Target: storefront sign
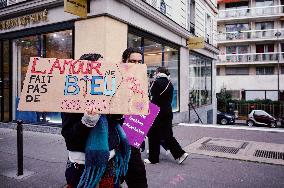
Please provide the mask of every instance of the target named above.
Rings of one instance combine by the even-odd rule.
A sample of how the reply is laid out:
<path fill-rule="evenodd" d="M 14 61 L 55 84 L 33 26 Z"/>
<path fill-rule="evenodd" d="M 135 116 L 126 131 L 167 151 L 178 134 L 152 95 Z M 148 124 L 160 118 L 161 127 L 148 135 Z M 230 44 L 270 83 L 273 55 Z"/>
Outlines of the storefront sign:
<path fill-rule="evenodd" d="M 126 115 L 124 116 L 125 120 L 122 127 L 124 130 L 128 139 L 129 143 L 133 146 L 139 148 L 142 143 L 147 135 L 148 132 L 159 112 L 160 108 L 154 104 L 153 103 L 149 103 L 149 114 L 147 115 Z"/>
<path fill-rule="evenodd" d="M 148 83 L 147 74 L 147 68 L 145 64 L 134 64 L 112 63 L 92 61 L 66 59 L 44 58 L 39 58 L 31 58 L 25 80 L 20 99 L 19 106 L 20 111 L 56 112 L 71 112 L 80 113 L 84 112 L 86 108 L 93 105 L 97 113 L 104 114 L 131 114 L 144 115 L 148 114 L 148 101 L 147 87 Z"/>
<path fill-rule="evenodd" d="M 87 16 L 87 0 L 64 0 L 64 11 L 78 16 L 84 18 L 88 17 Z"/>
<path fill-rule="evenodd" d="M 204 48 L 204 37 L 190 37 L 188 40 L 188 47 L 190 50 L 193 49 L 197 49 Z"/>
<path fill-rule="evenodd" d="M 48 12 L 46 9 L 43 11 L 39 12 L 23 16 L 17 18 L 7 19 L 9 20 L 0 21 L 0 30 L 5 30 L 10 29 L 21 26 L 26 26 L 32 24 L 36 24 L 41 22 L 45 22 L 48 21 Z"/>

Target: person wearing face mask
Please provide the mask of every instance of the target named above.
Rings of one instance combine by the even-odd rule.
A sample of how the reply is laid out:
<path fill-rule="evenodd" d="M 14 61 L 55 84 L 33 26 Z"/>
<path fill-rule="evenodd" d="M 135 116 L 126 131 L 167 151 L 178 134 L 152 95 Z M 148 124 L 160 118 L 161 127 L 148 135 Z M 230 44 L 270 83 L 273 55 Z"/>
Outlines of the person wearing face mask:
<path fill-rule="evenodd" d="M 182 164 L 183 161 L 188 157 L 188 153 L 183 150 L 173 135 L 172 124 L 173 114 L 171 105 L 173 96 L 173 85 L 170 80 L 170 73 L 166 67 L 157 67 L 154 77 L 155 80 L 152 83 L 150 87 L 150 94 L 151 102 L 155 104 L 160 107 L 160 111 L 158 115 L 148 133 L 149 149 L 149 158 L 144 160 L 145 163 L 150 164 L 154 164 L 159 163 L 160 147 L 162 140 L 164 146 L 169 149 L 174 158 L 174 159 L 178 160 L 178 164 Z"/>

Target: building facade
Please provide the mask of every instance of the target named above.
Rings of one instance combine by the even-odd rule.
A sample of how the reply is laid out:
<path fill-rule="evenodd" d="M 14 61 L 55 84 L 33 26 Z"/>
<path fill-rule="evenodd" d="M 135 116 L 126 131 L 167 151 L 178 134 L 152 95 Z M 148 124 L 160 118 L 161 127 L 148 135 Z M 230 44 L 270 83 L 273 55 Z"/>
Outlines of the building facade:
<path fill-rule="evenodd" d="M 193 35 L 199 37 L 203 37 L 205 41 L 204 48 L 200 49 L 191 49 L 189 57 L 189 95 L 190 117 L 190 122 L 215 123 L 216 113 L 216 102 L 215 87 L 216 69 L 215 67 L 219 50 L 216 48 L 217 44 L 216 40 L 217 24 L 216 18 L 218 10 L 217 9 L 217 0 L 194 0 L 189 2 L 189 9 L 190 21 L 188 27 Z"/>
<path fill-rule="evenodd" d="M 64 12 L 63 0 L 29 0 L 13 4 L 8 1 L 1 1 L 0 6 L 0 85 L 0 121 L 11 121 L 16 119 L 20 113 L 24 113 L 31 122 L 60 122 L 60 113 L 19 112 L 17 106 L 30 57 L 38 56 L 48 58 L 53 57 L 78 59 L 82 54 L 94 52 L 102 54 L 106 62 L 115 60 L 120 61 L 122 52 L 128 47 L 140 47 L 143 52 L 143 62 L 148 66 L 148 74 L 151 78 L 156 67 L 165 66 L 169 68 L 174 89 L 173 109 L 174 113 L 174 123 L 189 121 L 189 105 L 190 70 L 190 59 L 192 55 L 206 57 L 212 62 L 207 65 L 212 73 L 214 56 L 209 56 L 206 51 L 213 48 L 213 44 L 208 44 L 205 49 L 189 52 L 187 45 L 187 39 L 193 35 L 190 31 L 189 13 L 190 1 L 182 0 L 177 2 L 172 0 L 151 1 L 131 0 L 89 0 L 88 16 L 86 19 Z M 211 119 L 213 118 L 212 99 L 211 97 L 207 110 Z M 212 96 L 212 82 L 209 87 L 207 96 Z M 204 119 L 208 120 L 206 112 Z M 198 74 L 197 80 L 201 78 Z M 200 105 L 196 107 L 204 107 Z"/>
<path fill-rule="evenodd" d="M 231 92 L 234 98 L 248 100 L 260 99 L 283 100 L 284 78 L 283 54 L 284 48 L 283 40 L 284 38 L 284 1 L 280 0 L 237 0 L 231 1 L 220 0 L 218 3 L 219 8 L 218 25 L 218 32 L 217 39 L 220 52 L 219 58 L 220 60 L 217 64 L 217 78 L 216 87 L 218 92 L 223 88 Z"/>

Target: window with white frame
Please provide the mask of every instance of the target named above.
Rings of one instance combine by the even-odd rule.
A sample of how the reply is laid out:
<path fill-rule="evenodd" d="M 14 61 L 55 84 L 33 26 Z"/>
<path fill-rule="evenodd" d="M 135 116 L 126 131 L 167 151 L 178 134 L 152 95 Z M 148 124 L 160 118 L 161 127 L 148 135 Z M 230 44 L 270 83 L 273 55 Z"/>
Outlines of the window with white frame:
<path fill-rule="evenodd" d="M 274 67 L 256 67 L 256 75 L 273 75 L 274 73 Z"/>

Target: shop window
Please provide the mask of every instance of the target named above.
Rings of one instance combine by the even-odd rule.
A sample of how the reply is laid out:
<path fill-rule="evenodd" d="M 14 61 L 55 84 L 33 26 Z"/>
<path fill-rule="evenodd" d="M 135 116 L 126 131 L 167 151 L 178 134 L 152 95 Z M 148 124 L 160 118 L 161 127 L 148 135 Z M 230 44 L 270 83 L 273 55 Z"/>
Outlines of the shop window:
<path fill-rule="evenodd" d="M 128 46 L 141 48 L 141 44 L 142 38 L 136 35 L 129 33 L 128 36 L 128 41 L 127 39 Z"/>
<path fill-rule="evenodd" d="M 54 57 L 62 59 L 68 59 L 72 58 L 72 31 L 63 31 L 59 32 L 51 33 L 44 35 L 43 34 L 43 39 L 46 40 L 45 47 L 47 48 L 43 48 L 45 54 L 42 54 L 47 58 L 52 58 Z"/>
<path fill-rule="evenodd" d="M 20 95 L 30 59 L 30 57 L 58 58 L 62 59 L 66 58 L 68 59 L 72 58 L 72 30 L 68 30 L 40 35 L 30 36 L 13 40 L 13 66 L 14 70 L 12 71 L 16 74 L 13 74 L 13 97 L 14 101 L 13 102 L 14 106 L 16 106 Z M 28 116 L 29 122 L 60 122 L 61 120 L 60 113 L 50 112 L 35 112 L 33 113 L 26 113 L 23 115 Z M 13 113 L 13 117 L 22 116 L 21 112 L 15 110 Z"/>
<path fill-rule="evenodd" d="M 173 107 L 173 111 L 178 111 L 179 109 L 179 50 L 170 46 L 169 46 L 162 42 L 158 42 L 151 39 L 147 37 L 143 37 L 132 33 L 128 33 L 128 47 L 141 47 L 141 48 L 143 52 L 143 61 L 147 66 L 147 73 L 149 78 L 149 82 L 153 81 L 153 76 L 156 69 L 157 68 L 161 66 L 164 66 L 168 68 L 171 75 L 171 80 L 173 84 L 174 88 L 172 107 Z"/>
<path fill-rule="evenodd" d="M 11 117 L 10 116 L 10 109 L 11 111 L 10 105 L 9 103 L 11 98 L 10 91 L 10 85 L 12 81 L 10 78 L 11 67 L 9 61 L 10 56 L 9 49 L 10 51 L 9 45 L 9 41 L 5 40 L 2 44 L 2 65 L 1 63 L 2 73 L 1 78 L 2 83 L 1 84 L 3 88 L 2 91 L 3 92 L 2 95 L 3 106 L 1 106 L 1 112 L 3 109 L 3 116 L 1 120 L 5 121 L 9 121 Z"/>
<path fill-rule="evenodd" d="M 284 74 L 284 66 L 281 66 L 281 74 Z"/>
<path fill-rule="evenodd" d="M 178 92 L 179 90 L 179 69 L 178 65 L 179 57 L 179 52 L 177 49 L 169 47 L 170 46 L 165 46 L 163 51 L 164 57 L 164 61 L 163 62 L 165 67 L 168 67 L 170 74 L 172 84 L 173 82 L 174 90 L 173 97 L 173 101 L 172 105 L 175 110 L 177 110 L 179 98 Z"/>
<path fill-rule="evenodd" d="M 189 67 L 190 67 L 189 73 L 190 95 L 190 101 L 193 105 L 198 107 L 199 106 L 212 104 L 212 60 L 200 55 L 197 55 L 192 53 L 191 55 L 190 53 L 190 63 Z"/>

